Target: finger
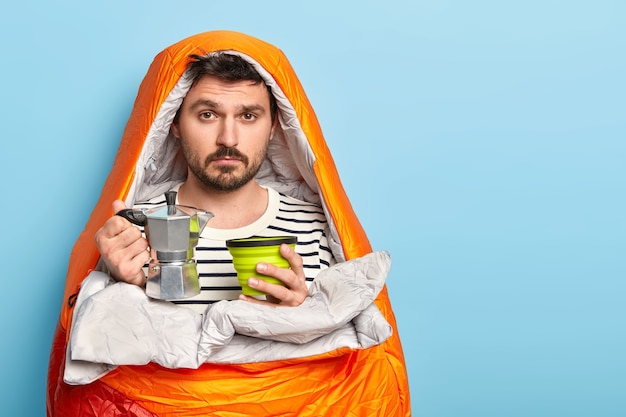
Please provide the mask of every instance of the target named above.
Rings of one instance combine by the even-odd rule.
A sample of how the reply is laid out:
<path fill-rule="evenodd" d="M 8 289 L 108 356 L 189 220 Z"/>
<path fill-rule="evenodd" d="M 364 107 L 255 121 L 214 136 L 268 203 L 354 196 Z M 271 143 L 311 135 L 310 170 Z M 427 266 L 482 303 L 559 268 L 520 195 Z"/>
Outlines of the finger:
<path fill-rule="evenodd" d="M 146 263 L 150 256 L 149 252 L 147 250 L 148 247 L 145 239 L 138 239 L 129 244 L 120 244 L 119 239 L 109 245 L 103 248 L 103 255 L 110 265 L 118 265 L 118 269 L 124 268 L 128 270 L 122 274 L 125 276 L 128 275 L 135 275 L 140 268 Z"/>
<path fill-rule="evenodd" d="M 118 213 L 118 212 L 127 208 L 125 203 L 121 200 L 115 200 L 112 204 L 114 214 Z"/>
<path fill-rule="evenodd" d="M 148 259 L 151 256 L 148 250 L 149 246 L 147 241 L 140 233 L 136 239 L 135 237 L 136 233 L 128 231 L 128 233 L 130 236 L 129 240 L 133 240 L 129 244 L 124 247 L 124 250 L 129 252 L 133 258 L 138 255 L 142 255 L 147 254 Z M 127 230 L 123 233 L 126 234 Z"/>
<path fill-rule="evenodd" d="M 115 241 L 116 245 L 122 248 L 129 248 L 134 245 L 136 246 L 140 246 L 139 250 L 145 250 L 148 246 L 148 241 L 144 238 L 140 229 L 136 227 L 131 225 L 123 230 L 121 230 L 119 234 L 113 237 Z"/>
<path fill-rule="evenodd" d="M 282 244 L 280 247 L 280 253 L 289 263 L 292 270 L 298 275 L 301 271 L 304 276 L 303 269 L 303 260 L 301 256 L 290 246 L 286 244 Z"/>
<path fill-rule="evenodd" d="M 138 228 L 131 225 L 124 219 L 120 217 L 119 220 L 112 218 L 97 232 L 95 238 L 96 244 L 101 254 L 105 256 L 109 256 L 117 251 L 124 250 L 138 241 L 144 240 L 140 230 Z M 138 244 L 147 247 L 147 241 Z M 127 222 L 130 226 L 126 226 Z"/>
<path fill-rule="evenodd" d="M 148 251 L 143 251 L 138 254 L 127 262 L 124 267 L 125 269 L 124 271 L 120 271 L 121 276 L 127 277 L 123 280 L 129 283 L 141 286 L 145 284 L 146 278 L 143 268 L 149 261 L 150 257 Z"/>
<path fill-rule="evenodd" d="M 107 220 L 104 224 L 96 234 L 96 238 L 105 238 L 107 239 L 112 238 L 118 235 L 128 228 L 134 227 L 129 221 L 119 216 L 113 216 Z"/>
<path fill-rule="evenodd" d="M 143 268 L 149 261 L 150 257 L 149 253 L 146 249 L 131 256 L 129 255 L 130 251 L 124 251 L 118 258 L 117 254 L 105 261 L 110 267 L 111 274 L 116 280 L 142 286 L 145 282 L 146 278 Z"/>
<path fill-rule="evenodd" d="M 266 294 L 268 300 L 273 300 L 280 305 L 295 306 L 299 305 L 303 302 L 307 295 L 308 291 L 305 286 L 297 288 L 291 288 L 267 282 L 261 279 L 254 277 L 252 277 L 247 280 L 249 286 Z M 293 274 L 290 270 L 282 270 Z"/>
<path fill-rule="evenodd" d="M 290 289 L 297 290 L 303 286 L 304 276 L 300 277 L 292 269 L 282 268 L 272 264 L 261 262 L 256 265 L 256 272 L 263 275 L 275 278 L 282 282 L 285 285 L 275 285 L 280 288 L 286 287 Z M 265 281 L 261 280 L 257 285 L 264 286 Z M 266 292 L 265 290 L 259 288 L 261 291 Z"/>
<path fill-rule="evenodd" d="M 291 247 L 285 245 L 280 247 L 282 252 L 284 249 L 285 257 L 290 263 L 290 268 L 281 268 L 272 264 L 261 262 L 257 264 L 256 269 L 258 273 L 276 278 L 282 282 L 282 283 L 290 289 L 298 292 L 307 290 L 305 274 L 304 274 L 302 257 L 294 251 Z"/>
<path fill-rule="evenodd" d="M 295 297 L 289 297 L 291 291 L 280 285 L 271 284 L 259 279 L 252 277 L 249 281 L 248 285 L 265 293 L 265 299 L 248 296 L 241 294 L 239 296 L 239 300 L 246 301 L 256 304 L 269 305 L 274 307 L 278 305 L 285 305 L 292 306 L 299 305 L 300 303 L 285 301 L 292 298 L 295 299 Z M 271 295 L 271 293 L 282 294 L 280 298 Z M 250 285 L 250 281 L 252 281 L 252 285 Z"/>
<path fill-rule="evenodd" d="M 276 302 L 272 302 L 260 300 L 253 297 L 244 295 L 245 294 L 240 294 L 239 296 L 239 300 L 246 301 L 254 304 L 271 306 L 272 307 L 276 307 L 279 303 L 277 299 Z"/>
<path fill-rule="evenodd" d="M 250 277 L 248 280 L 248 285 L 252 288 L 266 294 L 274 297 L 281 300 L 288 296 L 289 289 L 283 285 L 270 283 L 262 279 L 255 277 Z"/>

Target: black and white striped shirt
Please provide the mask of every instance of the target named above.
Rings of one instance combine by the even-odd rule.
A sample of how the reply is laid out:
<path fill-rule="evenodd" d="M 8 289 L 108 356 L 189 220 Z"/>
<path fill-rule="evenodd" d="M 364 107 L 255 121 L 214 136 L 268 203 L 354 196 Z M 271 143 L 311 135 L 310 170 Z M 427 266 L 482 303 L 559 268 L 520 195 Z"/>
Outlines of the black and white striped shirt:
<path fill-rule="evenodd" d="M 279 193 L 268 187 L 268 205 L 264 214 L 252 224 L 236 229 L 216 229 L 210 227 L 211 220 L 201 234 L 195 252 L 201 290 L 199 295 L 185 300 L 175 301 L 176 304 L 187 306 L 202 313 L 207 305 L 217 301 L 237 299 L 241 291 L 230 253 L 225 245 L 226 240 L 250 237 L 296 236 L 298 239 L 295 251 L 302 256 L 307 284 L 310 284 L 321 270 L 326 268 L 335 262 L 327 241 L 328 224 L 324 212 L 320 206 L 302 201 Z M 146 204 L 137 205 L 138 208 L 146 208 L 165 203 L 163 196 L 155 198 Z"/>

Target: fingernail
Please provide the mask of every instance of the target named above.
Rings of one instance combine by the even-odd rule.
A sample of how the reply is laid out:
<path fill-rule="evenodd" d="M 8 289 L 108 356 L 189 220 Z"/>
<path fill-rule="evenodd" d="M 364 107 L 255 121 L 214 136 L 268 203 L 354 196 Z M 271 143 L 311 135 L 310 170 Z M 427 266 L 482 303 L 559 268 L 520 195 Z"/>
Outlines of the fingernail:
<path fill-rule="evenodd" d="M 259 272 L 263 272 L 267 270 L 267 265 L 264 263 L 258 263 L 257 266 L 257 271 Z"/>
<path fill-rule="evenodd" d="M 248 281 L 248 285 L 253 286 L 251 287 L 256 287 L 258 284 L 258 279 L 254 278 L 249 278 Z"/>

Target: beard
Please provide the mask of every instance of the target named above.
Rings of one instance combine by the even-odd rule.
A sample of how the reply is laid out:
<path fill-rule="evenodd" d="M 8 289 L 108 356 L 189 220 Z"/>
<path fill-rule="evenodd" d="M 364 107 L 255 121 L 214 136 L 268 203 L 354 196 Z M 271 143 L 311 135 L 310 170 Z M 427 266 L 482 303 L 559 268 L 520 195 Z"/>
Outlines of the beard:
<path fill-rule="evenodd" d="M 256 175 L 260 169 L 265 158 L 269 144 L 269 139 L 262 150 L 260 151 L 251 159 L 236 148 L 220 147 L 215 153 L 208 155 L 203 162 L 199 155 L 182 144 L 182 151 L 191 172 L 206 187 L 218 191 L 234 191 L 242 187 L 255 178 Z M 214 161 L 225 157 L 237 159 L 243 163 L 244 167 L 244 171 L 238 175 L 236 172 L 238 167 L 234 166 L 221 166 L 217 167 L 217 173 L 211 173 L 209 170 L 210 164 Z"/>

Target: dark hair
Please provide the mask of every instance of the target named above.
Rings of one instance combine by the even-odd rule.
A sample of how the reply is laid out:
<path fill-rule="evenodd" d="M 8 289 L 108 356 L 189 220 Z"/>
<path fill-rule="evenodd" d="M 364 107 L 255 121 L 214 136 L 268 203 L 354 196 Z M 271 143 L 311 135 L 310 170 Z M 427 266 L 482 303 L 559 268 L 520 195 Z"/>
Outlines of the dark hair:
<path fill-rule="evenodd" d="M 223 52 L 218 52 L 202 56 L 193 54 L 189 57 L 193 60 L 188 64 L 187 71 L 192 80 L 192 86 L 196 84 L 203 76 L 212 76 L 227 82 L 246 81 L 250 81 L 255 84 L 263 83 L 266 87 L 268 92 L 270 104 L 270 114 L 273 121 L 277 111 L 277 103 L 270 87 L 266 85 L 263 79 L 250 63 L 238 55 L 234 55 Z"/>

